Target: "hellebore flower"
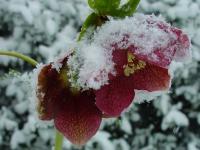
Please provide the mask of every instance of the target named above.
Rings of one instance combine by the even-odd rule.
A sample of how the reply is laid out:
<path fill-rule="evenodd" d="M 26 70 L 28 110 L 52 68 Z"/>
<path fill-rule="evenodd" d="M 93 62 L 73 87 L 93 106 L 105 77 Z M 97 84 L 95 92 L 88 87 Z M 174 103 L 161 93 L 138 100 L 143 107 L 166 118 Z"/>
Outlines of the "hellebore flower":
<path fill-rule="evenodd" d="M 190 42 L 187 36 L 180 30 L 171 26 L 163 21 L 161 21 L 154 16 L 148 16 L 137 14 L 133 17 L 124 19 L 125 20 L 113 20 L 109 21 L 99 29 L 94 35 L 91 42 L 86 41 L 86 46 L 78 49 L 69 55 L 55 63 L 51 63 L 42 67 L 38 75 L 37 91 L 36 92 L 38 99 L 38 110 L 40 119 L 45 120 L 54 120 L 55 126 L 61 133 L 74 144 L 81 145 L 85 144 L 97 131 L 103 117 L 117 117 L 130 105 L 133 100 L 135 95 L 134 90 L 145 90 L 150 92 L 168 90 L 171 83 L 171 77 L 168 71 L 170 65 L 173 60 L 179 61 L 188 57 L 189 53 Z"/>
<path fill-rule="evenodd" d="M 48 65 L 43 66 L 38 76 L 38 82 L 36 94 L 37 94 L 38 100 L 37 108 L 40 120 L 54 120 L 55 127 L 67 138 L 74 144 L 78 145 L 82 145 L 86 143 L 97 131 L 100 125 L 102 117 L 101 113 L 95 104 L 95 96 L 93 92 L 88 90 L 80 93 L 76 92 L 76 89 L 70 88 L 70 83 L 68 82 L 67 75 L 66 58 L 61 61 L 62 62 L 57 62 L 60 68 L 52 67 L 56 65 L 52 63 Z"/>
<path fill-rule="evenodd" d="M 187 58 L 190 54 L 189 50 L 190 44 L 189 37 L 179 29 L 171 26 L 163 21 L 161 21 L 154 16 L 147 16 L 138 14 L 132 19 L 128 18 L 123 21 L 114 21 L 106 25 L 99 30 L 96 37 L 95 36 L 94 41 L 100 41 L 99 44 L 107 50 L 112 48 L 112 59 L 115 64 L 115 68 L 116 74 L 109 76 L 109 80 L 107 85 L 103 85 L 100 89 L 95 92 L 96 98 L 96 104 L 99 109 L 106 115 L 112 117 L 116 117 L 120 115 L 124 109 L 130 105 L 134 98 L 134 90 L 144 90 L 149 92 L 158 91 L 165 91 L 169 89 L 171 85 L 171 77 L 169 73 L 169 66 L 173 60 L 179 61 Z M 128 26 L 133 26 L 131 27 L 125 27 Z"/>

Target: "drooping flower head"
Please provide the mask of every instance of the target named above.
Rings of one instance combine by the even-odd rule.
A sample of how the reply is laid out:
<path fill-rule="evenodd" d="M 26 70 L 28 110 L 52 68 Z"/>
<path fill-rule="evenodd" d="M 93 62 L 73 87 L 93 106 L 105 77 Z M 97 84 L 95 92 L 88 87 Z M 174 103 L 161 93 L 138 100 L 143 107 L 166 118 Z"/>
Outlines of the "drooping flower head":
<path fill-rule="evenodd" d="M 94 135 L 97 131 L 99 127 L 101 122 L 102 114 L 96 106 L 94 102 L 95 101 L 95 97 L 94 93 L 90 90 L 78 93 L 75 89 L 71 88 L 67 76 L 67 68 L 66 64 L 68 56 L 60 62 L 55 62 L 44 66 L 39 73 L 38 78 L 37 92 L 38 102 L 37 108 L 40 119 L 45 120 L 54 120 L 55 127 L 69 139 L 73 143 L 77 145 L 82 145 L 90 139 L 90 137 Z M 54 66 L 59 66 L 58 68 Z"/>
<path fill-rule="evenodd" d="M 135 13 L 134 17 L 127 18 L 122 20 L 111 20 L 99 28 L 90 40 L 85 40 L 78 44 L 75 51 L 70 55 L 59 61 L 60 65 L 56 65 L 58 62 L 45 65 L 41 70 L 38 76 L 38 85 L 37 89 L 38 103 L 38 110 L 41 119 L 46 120 L 53 119 L 55 123 L 56 128 L 60 131 L 74 144 L 82 145 L 94 135 L 99 127 L 103 116 L 112 117 L 118 117 L 131 103 L 134 99 L 135 95 L 135 90 L 144 90 L 149 92 L 160 91 L 164 91 L 170 89 L 171 77 L 168 70 L 172 61 L 176 61 L 185 60 L 189 55 L 190 42 L 187 36 L 179 29 L 170 26 L 170 25 L 154 16 L 147 16 Z M 54 66 L 60 66 L 59 69 Z"/>
<path fill-rule="evenodd" d="M 83 87 L 85 86 L 90 88 L 97 89 L 95 92 L 96 98 L 96 105 L 103 113 L 109 116 L 119 116 L 124 109 L 128 107 L 134 98 L 134 90 L 144 90 L 149 92 L 158 91 L 167 91 L 170 87 L 171 81 L 171 77 L 168 71 L 172 61 L 182 61 L 186 59 L 190 56 L 190 50 L 189 52 L 190 43 L 188 36 L 179 29 L 171 26 L 161 19 L 153 15 L 134 14 L 134 17 L 126 18 L 122 20 L 113 20 L 109 21 L 97 30 L 93 37 L 92 42 L 83 46 L 77 51 L 77 55 L 72 56 L 72 60 L 69 64 L 73 70 L 77 70 L 78 74 L 78 84 Z M 81 60 L 80 63 L 76 64 L 76 60 Z M 74 68 L 75 63 L 75 69 Z"/>

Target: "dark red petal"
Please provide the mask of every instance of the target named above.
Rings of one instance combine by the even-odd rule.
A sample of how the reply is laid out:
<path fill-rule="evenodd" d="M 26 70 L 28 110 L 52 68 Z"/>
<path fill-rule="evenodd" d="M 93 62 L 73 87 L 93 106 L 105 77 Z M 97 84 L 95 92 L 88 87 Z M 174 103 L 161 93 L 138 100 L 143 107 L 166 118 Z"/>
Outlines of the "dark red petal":
<path fill-rule="evenodd" d="M 92 95 L 85 92 L 79 95 L 70 97 L 66 97 L 63 103 L 55 117 L 55 125 L 58 130 L 62 133 L 63 133 L 66 138 L 74 144 L 78 145 L 82 145 L 86 143 L 97 131 L 100 125 L 102 117 L 102 115 L 98 108 L 96 106 L 94 102 L 95 97 Z"/>
<path fill-rule="evenodd" d="M 63 95 L 65 95 L 69 94 L 67 87 L 67 77 L 66 68 L 62 67 L 59 73 L 55 70 L 57 69 L 53 69 L 51 64 L 44 66 L 41 70 L 38 76 L 38 83 L 36 92 L 38 100 L 37 109 L 39 114 L 39 118 L 43 120 L 49 120 L 53 119 L 54 115 L 60 104 L 60 99 L 62 99 Z M 63 79 L 62 77 L 63 75 Z"/>
<path fill-rule="evenodd" d="M 45 65 L 41 70 L 38 76 L 38 82 L 36 94 L 37 94 L 38 101 L 37 108 L 39 116 L 40 119 L 45 120 L 50 120 L 53 118 L 54 108 L 54 103 L 55 103 L 54 99 L 51 98 L 52 93 L 51 93 L 54 89 L 55 85 L 53 84 L 56 82 L 51 82 L 55 79 L 57 79 L 58 75 L 58 74 L 55 69 L 51 69 L 51 65 Z"/>
<path fill-rule="evenodd" d="M 113 53 L 113 62 L 115 63 L 116 75 L 116 76 L 120 76 L 124 74 L 124 66 L 128 64 L 128 60 L 127 56 L 128 50 L 118 49 L 119 50 L 115 50 Z M 110 79 L 112 78 L 111 76 Z"/>
<path fill-rule="evenodd" d="M 117 77 L 115 78 L 121 78 L 121 81 L 122 79 L 124 83 L 124 87 L 128 87 L 132 90 L 136 89 L 139 90 L 156 91 L 165 90 L 169 89 L 171 81 L 171 78 L 168 72 L 168 69 L 163 68 L 146 62 L 146 64 L 144 68 L 137 70 L 129 76 L 125 76 L 124 72 L 125 68 L 124 65 L 125 67 L 128 63 L 127 58 L 127 53 L 130 53 L 130 51 L 121 50 L 117 50 L 113 52 L 113 61 L 116 63 L 115 68 L 117 72 Z M 138 59 L 136 57 L 134 60 L 136 65 L 138 63 Z M 114 78 L 109 78 L 112 79 Z"/>
<path fill-rule="evenodd" d="M 127 82 L 132 83 L 132 87 L 135 89 L 140 90 L 146 90 L 150 92 L 154 91 L 158 91 L 167 90 L 170 88 L 171 84 L 171 78 L 168 72 L 168 69 L 162 68 L 154 65 L 148 64 L 146 64 L 145 68 L 136 72 L 128 78 Z"/>
<path fill-rule="evenodd" d="M 119 78 L 116 79 L 111 81 L 110 82 L 108 85 L 105 85 L 95 92 L 96 96 L 96 104 L 99 109 L 106 115 L 104 116 L 115 117 L 120 116 L 120 115 L 131 103 L 134 97 L 134 90 L 133 90 L 125 83 L 123 79 Z"/>

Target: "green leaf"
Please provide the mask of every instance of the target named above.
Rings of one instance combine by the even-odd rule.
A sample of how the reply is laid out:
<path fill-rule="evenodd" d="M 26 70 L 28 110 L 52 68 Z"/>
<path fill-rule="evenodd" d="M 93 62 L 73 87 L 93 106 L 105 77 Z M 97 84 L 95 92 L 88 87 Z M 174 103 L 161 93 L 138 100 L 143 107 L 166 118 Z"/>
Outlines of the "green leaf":
<path fill-rule="evenodd" d="M 88 16 L 83 24 L 83 26 L 82 26 L 80 34 L 79 33 L 78 41 L 80 41 L 89 27 L 94 26 L 95 26 L 96 22 L 97 24 L 98 18 L 99 16 L 95 13 L 93 13 Z"/>
<path fill-rule="evenodd" d="M 95 9 L 95 1 L 93 0 L 88 0 L 88 5 L 89 3 L 90 8 Z"/>
<path fill-rule="evenodd" d="M 111 16 L 123 18 L 127 16 L 131 16 L 135 11 L 136 10 L 138 5 L 140 1 L 141 0 L 130 0 L 120 8 L 117 10 L 113 11 L 113 14 L 112 12 Z"/>
<path fill-rule="evenodd" d="M 104 15 L 102 16 L 109 15 L 114 17 L 118 17 L 122 18 L 127 16 L 131 16 L 135 11 L 140 1 L 141 0 L 128 0 L 128 2 L 121 7 L 120 6 L 120 1 L 122 0 L 88 0 L 88 3 L 91 8 L 97 13 L 100 15 Z"/>
<path fill-rule="evenodd" d="M 82 26 L 81 31 L 78 38 L 78 41 L 80 41 L 88 29 L 90 26 L 91 28 L 89 29 L 93 30 L 94 29 L 95 30 L 97 26 L 101 26 L 104 22 L 108 20 L 108 18 L 103 16 L 99 16 L 99 15 L 95 13 L 91 13 L 86 19 Z M 93 26 L 93 29 L 92 28 Z"/>
<path fill-rule="evenodd" d="M 112 12 L 113 10 L 117 10 L 115 9 L 119 8 L 120 2 L 120 0 L 88 0 L 88 3 L 91 8 L 100 15 L 109 15 L 111 11 Z"/>

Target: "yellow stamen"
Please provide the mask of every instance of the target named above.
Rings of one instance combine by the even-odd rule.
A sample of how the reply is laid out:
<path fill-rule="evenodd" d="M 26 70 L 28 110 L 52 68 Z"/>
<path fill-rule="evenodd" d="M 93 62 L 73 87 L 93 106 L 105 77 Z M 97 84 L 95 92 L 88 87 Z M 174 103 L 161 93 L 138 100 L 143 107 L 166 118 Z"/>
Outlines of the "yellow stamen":
<path fill-rule="evenodd" d="M 127 57 L 128 63 L 129 64 L 125 65 L 124 70 L 124 75 L 128 77 L 132 74 L 133 74 L 137 71 L 145 68 L 146 64 L 145 62 L 140 60 L 135 63 L 134 60 L 135 60 L 135 56 L 130 52 L 127 52 Z"/>
<path fill-rule="evenodd" d="M 135 58 L 135 56 L 130 52 L 128 52 L 127 55 L 128 59 L 128 63 L 133 63 L 133 62 Z"/>

